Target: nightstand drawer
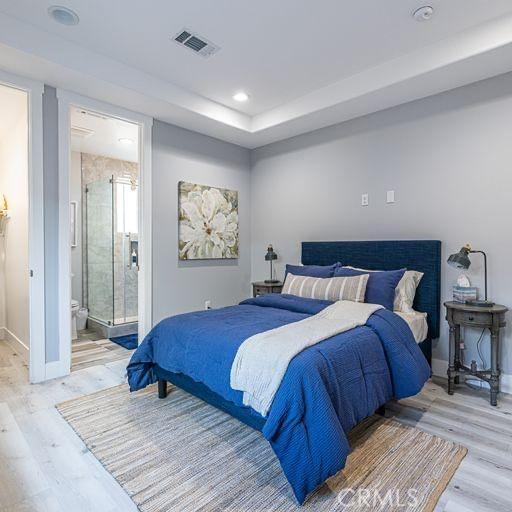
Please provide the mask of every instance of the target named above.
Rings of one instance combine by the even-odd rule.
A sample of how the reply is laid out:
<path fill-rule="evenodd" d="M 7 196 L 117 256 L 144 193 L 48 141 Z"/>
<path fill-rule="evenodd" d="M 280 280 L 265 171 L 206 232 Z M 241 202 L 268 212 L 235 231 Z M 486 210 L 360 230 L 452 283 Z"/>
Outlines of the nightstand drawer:
<path fill-rule="evenodd" d="M 261 295 L 272 293 L 281 293 L 283 287 L 283 283 L 279 281 L 275 283 L 266 283 L 263 281 L 259 281 L 261 282 L 256 282 L 252 283 L 253 291 L 253 296 L 255 297 Z"/>
<path fill-rule="evenodd" d="M 254 286 L 253 291 L 255 296 L 256 295 L 261 295 L 269 293 L 272 293 L 272 288 L 268 287 L 260 286 Z"/>
<path fill-rule="evenodd" d="M 470 325 L 484 326 L 488 326 L 492 325 L 492 314 L 485 312 L 477 312 L 457 311 L 453 311 L 453 317 L 455 323 Z"/>

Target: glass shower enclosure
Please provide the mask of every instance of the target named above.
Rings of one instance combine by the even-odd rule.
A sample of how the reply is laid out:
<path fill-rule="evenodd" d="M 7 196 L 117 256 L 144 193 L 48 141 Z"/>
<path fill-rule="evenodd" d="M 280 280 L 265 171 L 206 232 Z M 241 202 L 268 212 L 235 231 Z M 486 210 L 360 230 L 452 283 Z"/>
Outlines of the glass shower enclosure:
<path fill-rule="evenodd" d="M 85 234 L 84 291 L 90 319 L 106 327 L 132 324 L 136 333 L 138 288 L 138 186 L 136 180 L 128 178 L 112 178 L 95 181 L 88 184 L 85 191 L 85 204 L 86 208 L 84 228 Z M 106 335 L 110 336 L 117 335 L 108 331 Z M 126 330 L 121 334 L 129 334 Z"/>

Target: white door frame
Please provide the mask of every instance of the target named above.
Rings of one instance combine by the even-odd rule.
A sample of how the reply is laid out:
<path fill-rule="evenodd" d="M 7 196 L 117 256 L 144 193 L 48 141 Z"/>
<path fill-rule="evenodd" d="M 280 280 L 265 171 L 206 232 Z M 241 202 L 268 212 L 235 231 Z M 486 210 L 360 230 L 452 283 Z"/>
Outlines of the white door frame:
<path fill-rule="evenodd" d="M 78 107 L 137 124 L 139 128 L 139 244 L 138 310 L 139 342 L 152 327 L 152 231 L 151 178 L 152 174 L 151 135 L 153 119 L 135 112 L 61 89 L 57 89 L 58 109 L 59 181 L 58 189 L 59 197 L 59 273 L 58 277 L 59 289 L 59 364 L 58 376 L 70 374 L 71 360 L 71 324 L 70 319 L 71 289 L 70 202 L 70 164 L 71 154 L 70 131 L 70 108 Z"/>
<path fill-rule="evenodd" d="M 28 244 L 29 273 L 27 277 L 29 284 L 29 380 L 33 383 L 45 380 L 46 376 L 45 319 L 44 243 L 44 200 L 43 177 L 43 120 L 42 97 L 44 90 L 44 85 L 40 82 L 35 81 L 0 70 L 0 84 L 26 91 L 28 98 Z"/>

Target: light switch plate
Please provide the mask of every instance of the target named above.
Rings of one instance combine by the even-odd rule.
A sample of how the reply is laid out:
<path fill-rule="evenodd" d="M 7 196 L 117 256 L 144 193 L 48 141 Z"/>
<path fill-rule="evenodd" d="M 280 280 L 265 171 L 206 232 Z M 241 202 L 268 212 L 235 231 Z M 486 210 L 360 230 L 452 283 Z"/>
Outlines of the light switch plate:
<path fill-rule="evenodd" d="M 395 203 L 395 194 L 394 190 L 391 190 L 387 191 L 387 203 Z"/>
<path fill-rule="evenodd" d="M 369 204 L 369 194 L 367 193 L 363 193 L 361 197 L 361 206 L 368 206 Z"/>

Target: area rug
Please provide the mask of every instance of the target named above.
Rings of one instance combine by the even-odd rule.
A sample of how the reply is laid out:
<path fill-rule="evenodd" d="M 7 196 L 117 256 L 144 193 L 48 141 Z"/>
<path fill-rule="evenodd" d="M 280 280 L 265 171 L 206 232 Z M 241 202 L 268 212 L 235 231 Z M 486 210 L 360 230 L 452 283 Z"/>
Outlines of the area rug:
<path fill-rule="evenodd" d="M 131 335 L 119 336 L 110 338 L 110 342 L 111 341 L 129 350 L 136 349 L 138 346 L 138 334 L 129 334 Z"/>
<path fill-rule="evenodd" d="M 302 507 L 297 504 L 277 459 L 262 434 L 176 387 L 171 387 L 167 399 L 159 399 L 154 385 L 131 395 L 126 386 L 122 385 L 59 404 L 57 408 L 95 456 L 120 484 L 142 512 L 176 511 L 181 512 L 214 511 L 252 512 L 323 511 L 432 511 L 467 451 L 464 447 L 401 424 L 395 420 L 373 417 L 360 424 L 349 434 L 352 451 L 345 468 L 313 493 Z"/>

